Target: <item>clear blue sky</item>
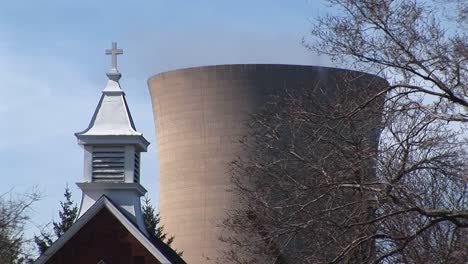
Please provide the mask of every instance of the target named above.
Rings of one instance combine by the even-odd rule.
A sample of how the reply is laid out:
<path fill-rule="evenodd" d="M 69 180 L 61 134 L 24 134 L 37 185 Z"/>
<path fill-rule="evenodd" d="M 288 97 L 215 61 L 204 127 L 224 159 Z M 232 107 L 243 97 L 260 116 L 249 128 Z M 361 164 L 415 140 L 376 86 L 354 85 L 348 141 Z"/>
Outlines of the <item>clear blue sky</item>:
<path fill-rule="evenodd" d="M 86 128 L 106 82 L 105 74 L 110 64 L 110 57 L 104 55 L 104 51 L 115 40 L 124 51 L 124 55 L 119 57 L 119 69 L 123 74 L 121 84 L 127 95 L 127 99 L 138 130 L 142 132 L 151 143 L 149 150 L 142 158 L 142 183 L 148 190 L 153 201 L 157 202 L 157 166 L 153 119 L 146 81 L 150 76 L 160 72 L 183 67 L 216 64 L 247 63 L 269 63 L 330 65 L 326 59 L 317 57 L 300 45 L 302 38 L 307 37 L 311 20 L 325 9 L 319 0 L 244 0 L 230 1 L 134 0 L 130 1 L 86 0 L 19 0 L 15 1 L 3 1 L 0 11 L 0 164 L 2 169 L 0 193 L 9 191 L 22 192 L 35 186 L 46 196 L 35 205 L 33 215 L 34 224 L 29 229 L 28 234 L 35 232 L 34 225 L 41 225 L 58 218 L 57 212 L 66 183 L 72 188 L 75 201 L 79 202 L 81 195 L 74 183 L 82 180 L 83 151 L 76 143 L 75 133 Z"/>

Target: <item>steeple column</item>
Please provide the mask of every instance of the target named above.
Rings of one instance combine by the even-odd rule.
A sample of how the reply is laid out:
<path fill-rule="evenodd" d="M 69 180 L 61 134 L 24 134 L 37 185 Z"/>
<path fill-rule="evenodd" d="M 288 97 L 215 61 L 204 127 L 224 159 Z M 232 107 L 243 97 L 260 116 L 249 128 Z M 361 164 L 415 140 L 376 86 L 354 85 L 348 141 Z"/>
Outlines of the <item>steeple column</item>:
<path fill-rule="evenodd" d="M 125 94 L 121 88 L 119 82 L 121 75 L 117 68 L 117 55 L 124 54 L 122 50 L 117 48 L 117 44 L 113 42 L 113 48 L 105 52 L 112 56 L 112 65 L 110 71 L 106 74 L 109 79 L 106 86 L 102 92 L 101 98 L 88 127 L 85 131 L 75 134 L 78 140 L 78 144 L 82 145 L 84 149 L 84 171 L 83 182 L 77 184 L 83 193 L 79 215 L 82 216 L 103 194 L 138 225 L 142 231 L 146 233 L 141 210 L 140 198 L 147 192 L 140 184 L 140 152 L 146 152 L 149 143 L 135 127 L 125 98 Z"/>

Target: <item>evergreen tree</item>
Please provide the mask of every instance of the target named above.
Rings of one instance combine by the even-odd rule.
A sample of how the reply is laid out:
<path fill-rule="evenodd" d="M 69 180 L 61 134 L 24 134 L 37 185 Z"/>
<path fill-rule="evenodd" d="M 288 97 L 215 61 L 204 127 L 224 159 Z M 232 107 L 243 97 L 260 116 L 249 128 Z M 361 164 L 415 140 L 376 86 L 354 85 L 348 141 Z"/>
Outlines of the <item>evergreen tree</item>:
<path fill-rule="evenodd" d="M 39 236 L 34 235 L 34 242 L 35 242 L 37 247 L 40 254 L 43 254 L 51 245 L 54 241 L 52 234 L 45 230 L 41 230 L 41 232 Z"/>
<path fill-rule="evenodd" d="M 60 202 L 61 206 L 61 211 L 59 211 L 60 221 L 58 222 L 53 222 L 53 226 L 54 232 L 57 238 L 58 238 L 64 234 L 73 224 L 76 218 L 77 218 L 78 208 L 76 204 L 74 204 L 71 198 L 72 195 L 67 185 L 65 189 L 64 198 L 65 196 L 65 200 L 66 201 Z"/>
<path fill-rule="evenodd" d="M 67 185 L 64 193 L 65 201 L 60 201 L 61 209 L 59 212 L 60 221 L 52 223 L 53 227 L 54 234 L 51 234 L 48 230 L 43 230 L 39 236 L 35 236 L 34 239 L 40 254 L 44 253 L 52 244 L 56 240 L 64 234 L 72 225 L 77 217 L 78 209 L 77 205 L 72 201 L 72 195 Z"/>
<path fill-rule="evenodd" d="M 146 195 L 144 199 L 144 204 L 142 208 L 142 212 L 145 226 L 149 235 L 152 240 L 157 239 L 162 241 L 171 247 L 171 245 L 174 239 L 174 236 L 168 236 L 168 234 L 164 232 L 164 226 L 159 224 L 160 222 L 160 214 L 155 212 L 155 208 L 151 205 L 151 201 Z M 175 250 L 181 257 L 183 252 Z"/>

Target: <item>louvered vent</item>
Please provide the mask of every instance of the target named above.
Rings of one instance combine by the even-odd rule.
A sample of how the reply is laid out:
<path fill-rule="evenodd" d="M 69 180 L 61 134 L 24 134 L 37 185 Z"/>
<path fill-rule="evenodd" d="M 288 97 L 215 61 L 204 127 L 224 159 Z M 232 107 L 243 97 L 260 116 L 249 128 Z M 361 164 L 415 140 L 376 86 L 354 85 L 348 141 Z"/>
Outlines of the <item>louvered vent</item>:
<path fill-rule="evenodd" d="M 109 181 L 113 182 L 118 181 L 124 181 L 125 149 L 124 147 L 93 147 L 92 166 L 92 173 L 93 181 Z"/>
<path fill-rule="evenodd" d="M 139 152 L 135 152 L 134 164 L 134 182 L 139 183 L 140 169 L 140 154 Z"/>

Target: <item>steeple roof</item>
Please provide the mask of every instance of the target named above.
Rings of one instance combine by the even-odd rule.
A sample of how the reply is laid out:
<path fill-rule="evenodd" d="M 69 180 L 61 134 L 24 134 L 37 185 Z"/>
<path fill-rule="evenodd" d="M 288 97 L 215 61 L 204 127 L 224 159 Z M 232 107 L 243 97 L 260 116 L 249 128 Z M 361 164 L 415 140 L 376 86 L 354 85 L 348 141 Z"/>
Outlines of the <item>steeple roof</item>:
<path fill-rule="evenodd" d="M 149 144 L 142 134 L 136 130 L 132 117 L 125 98 L 125 94 L 120 85 L 119 81 L 121 75 L 117 68 L 117 55 L 124 54 L 122 50 L 116 48 L 116 43 L 113 43 L 113 48 L 110 50 L 106 50 L 106 54 L 112 55 L 112 67 L 106 74 L 109 78 L 105 87 L 102 92 L 102 95 L 87 129 L 81 132 L 75 134 L 80 144 L 94 144 L 101 143 L 105 144 L 122 143 L 133 144 L 138 145 L 140 149 L 145 150 Z M 114 141 L 120 138 L 119 142 Z"/>
<path fill-rule="evenodd" d="M 82 132 L 76 134 L 77 136 L 88 135 L 116 135 L 139 136 L 143 133 L 137 132 L 129 109 L 125 98 L 125 94 L 121 88 L 119 82 L 109 79 L 106 86 L 102 92 L 102 95 L 94 114 L 87 129 Z"/>

